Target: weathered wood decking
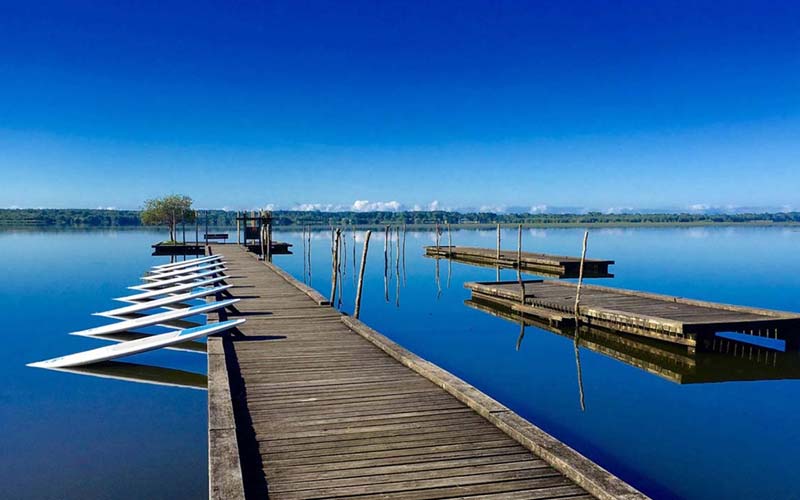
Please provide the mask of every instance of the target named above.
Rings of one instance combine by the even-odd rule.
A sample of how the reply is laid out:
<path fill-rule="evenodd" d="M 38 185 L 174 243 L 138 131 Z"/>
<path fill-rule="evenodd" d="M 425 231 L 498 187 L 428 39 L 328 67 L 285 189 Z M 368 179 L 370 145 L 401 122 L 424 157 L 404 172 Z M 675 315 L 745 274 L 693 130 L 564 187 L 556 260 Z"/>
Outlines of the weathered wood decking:
<path fill-rule="evenodd" d="M 714 338 L 706 351 L 690 353 L 682 346 L 581 324 L 578 333 L 578 345 L 616 360 L 679 384 L 688 384 L 739 381 L 800 379 L 800 352 L 784 352 L 731 339 Z M 555 326 L 545 320 L 520 313 L 514 309 L 515 303 L 506 299 L 489 300 L 472 298 L 465 301 L 465 305 L 517 324 L 523 323 L 523 327 L 530 326 L 562 336 L 575 341 L 576 326 Z M 509 339 L 509 348 L 523 348 L 527 333 L 515 339 Z"/>
<path fill-rule="evenodd" d="M 485 267 L 505 269 L 515 269 L 519 267 L 521 271 L 550 277 L 563 278 L 577 278 L 580 266 L 580 257 L 563 256 L 529 252 L 521 252 L 518 259 L 517 251 L 501 250 L 498 258 L 496 249 L 476 247 L 454 246 L 425 246 L 426 256 L 437 258 L 446 258 L 459 262 Z M 609 266 L 614 264 L 613 260 L 586 259 L 584 267 L 584 278 L 595 278 L 614 277 L 609 272 Z"/>
<path fill-rule="evenodd" d="M 785 340 L 789 349 L 797 349 L 800 331 L 800 314 L 709 302 L 643 292 L 583 284 L 579 311 L 581 323 L 684 345 L 692 349 L 705 347 L 717 332 L 738 332 Z M 555 325 L 573 324 L 576 284 L 553 281 L 530 280 L 524 282 L 525 296 L 523 302 L 521 285 L 517 281 L 507 282 L 465 283 L 465 287 L 472 290 L 473 297 L 480 299 L 505 299 L 510 301 L 514 310 L 546 320 Z"/>
<path fill-rule="evenodd" d="M 459 379 L 421 359 L 352 318 L 344 317 L 329 306 L 319 305 L 324 299 L 267 263 L 260 262 L 237 246 L 214 246 L 214 252 L 225 254 L 235 295 L 243 299 L 237 307 L 248 320 L 241 328 L 242 337 L 212 339 L 209 348 L 209 427 L 210 493 L 212 498 L 264 498 L 268 490 L 271 499 L 324 498 L 398 498 L 409 499 L 456 498 L 590 498 L 589 492 L 601 498 L 645 498 L 639 492 Z"/>

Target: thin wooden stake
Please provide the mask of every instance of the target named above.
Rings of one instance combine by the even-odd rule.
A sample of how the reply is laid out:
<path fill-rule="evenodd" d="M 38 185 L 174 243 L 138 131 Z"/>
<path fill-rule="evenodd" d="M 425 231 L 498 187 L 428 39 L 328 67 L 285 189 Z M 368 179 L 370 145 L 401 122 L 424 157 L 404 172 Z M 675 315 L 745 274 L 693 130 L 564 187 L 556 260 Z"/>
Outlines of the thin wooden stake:
<path fill-rule="evenodd" d="M 371 230 L 366 230 L 365 236 L 358 278 L 357 290 L 356 294 L 353 317 L 357 319 L 359 318 L 362 292 L 363 282 L 368 251 L 369 242 L 371 234 Z"/>
<path fill-rule="evenodd" d="M 497 233 L 496 256 L 496 281 L 500 282 L 500 255 L 501 249 L 500 251 L 501 245 L 501 226 L 498 222 L 497 227 Z"/>
<path fill-rule="evenodd" d="M 522 279 L 521 273 L 522 257 L 522 224 L 519 224 L 518 229 L 518 238 L 517 261 L 517 276 L 521 291 L 521 297 L 520 301 L 523 305 L 525 302 L 525 285 Z"/>
<path fill-rule="evenodd" d="M 338 245 L 339 231 L 337 230 L 334 237 L 335 239 L 335 243 L 331 250 L 332 250 L 331 256 L 332 262 L 332 271 L 330 299 L 331 306 L 334 306 L 335 302 L 337 286 L 337 282 L 338 272 L 337 268 L 338 262 Z"/>
<path fill-rule="evenodd" d="M 582 246 L 582 251 L 579 270 L 579 275 L 577 284 L 575 301 L 574 308 L 575 321 L 577 325 L 580 316 L 579 313 L 580 296 L 581 290 L 584 271 L 584 266 L 586 254 L 589 231 L 587 229 L 584 235 Z"/>

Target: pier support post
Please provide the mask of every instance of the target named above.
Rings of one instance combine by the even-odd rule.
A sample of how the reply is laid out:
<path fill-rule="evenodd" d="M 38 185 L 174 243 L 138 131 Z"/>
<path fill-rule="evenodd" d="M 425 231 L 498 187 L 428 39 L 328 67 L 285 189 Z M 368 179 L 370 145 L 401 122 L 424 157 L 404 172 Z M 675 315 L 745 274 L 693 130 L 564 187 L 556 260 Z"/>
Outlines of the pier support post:
<path fill-rule="evenodd" d="M 358 277 L 358 281 L 353 316 L 357 319 L 359 318 L 364 274 L 365 270 L 368 251 L 369 242 L 371 234 L 371 230 L 367 230 L 365 234 L 364 244 Z"/>

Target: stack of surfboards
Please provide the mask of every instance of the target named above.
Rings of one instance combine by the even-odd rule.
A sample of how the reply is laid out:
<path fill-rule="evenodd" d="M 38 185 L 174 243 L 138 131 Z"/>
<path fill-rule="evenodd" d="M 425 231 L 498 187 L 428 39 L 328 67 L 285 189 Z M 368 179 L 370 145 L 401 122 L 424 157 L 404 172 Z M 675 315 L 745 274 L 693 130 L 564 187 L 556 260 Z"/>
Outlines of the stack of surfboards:
<path fill-rule="evenodd" d="M 94 314 L 116 320 L 117 322 L 94 328 L 74 332 L 70 334 L 116 341 L 120 343 L 29 364 L 33 367 L 59 369 L 92 364 L 184 343 L 228 330 L 244 323 L 246 319 L 237 319 L 205 324 L 192 323 L 188 318 L 232 307 L 239 299 L 232 298 L 222 299 L 231 285 L 225 284 L 225 263 L 221 256 L 215 255 L 155 266 L 141 278 L 145 283 L 129 287 L 138 293 L 115 299 L 129 305 Z M 170 330 L 165 333 L 155 334 L 136 333 L 131 330 L 156 326 Z M 200 299 L 207 299 L 214 296 L 215 301 L 198 303 Z"/>

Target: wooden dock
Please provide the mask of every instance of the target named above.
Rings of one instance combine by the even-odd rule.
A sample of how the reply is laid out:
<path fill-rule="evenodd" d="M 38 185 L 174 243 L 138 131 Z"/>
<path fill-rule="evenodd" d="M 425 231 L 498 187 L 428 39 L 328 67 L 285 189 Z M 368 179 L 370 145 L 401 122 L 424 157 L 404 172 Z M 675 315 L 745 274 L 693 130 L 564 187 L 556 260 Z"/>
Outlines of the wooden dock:
<path fill-rule="evenodd" d="M 678 384 L 710 383 L 736 381 L 800 379 L 800 352 L 785 352 L 727 338 L 714 338 L 707 351 L 691 353 L 679 345 L 581 324 L 579 328 L 577 342 L 580 346 Z M 526 327 L 532 327 L 576 341 L 576 331 L 574 326 L 556 326 L 539 318 L 521 314 L 514 310 L 515 303 L 505 299 L 485 300 L 468 298 L 464 305 L 517 324 L 522 323 L 521 335 L 515 340 L 509 338 L 509 348 L 523 349 L 525 339 L 538 333 L 529 331 Z"/>
<path fill-rule="evenodd" d="M 212 251 L 224 254 L 240 312 L 249 320 L 241 327 L 241 335 L 209 339 L 208 351 L 210 499 L 264 498 L 279 499 L 320 498 L 386 498 L 421 499 L 445 498 L 524 499 L 570 498 L 641 499 L 644 495 L 468 384 L 406 350 L 355 319 L 340 314 L 319 295 L 272 264 L 260 261 L 236 245 L 217 245 Z"/>
<path fill-rule="evenodd" d="M 690 350 L 709 349 L 717 332 L 735 332 L 784 340 L 788 350 L 796 350 L 800 341 L 800 314 L 695 300 L 671 296 L 591 285 L 582 285 L 579 315 L 581 324 L 657 339 L 687 346 Z M 502 282 L 465 283 L 465 287 L 472 291 L 473 298 L 489 300 L 505 299 L 511 302 L 514 310 L 544 320 L 553 325 L 574 325 L 574 305 L 577 286 L 572 283 L 554 281 L 524 280 L 524 301 L 520 284 L 516 281 Z"/>
<path fill-rule="evenodd" d="M 580 257 L 563 256 L 528 252 L 521 252 L 519 260 L 517 251 L 501 250 L 498 258 L 496 249 L 458 246 L 440 246 L 425 246 L 426 256 L 436 258 L 446 258 L 458 262 L 484 267 L 504 269 L 517 269 L 519 261 L 519 268 L 523 272 L 558 278 L 577 278 L 580 266 Z M 586 259 L 584 269 L 584 278 L 599 278 L 614 277 L 609 272 L 608 267 L 614 264 L 613 260 Z"/>

